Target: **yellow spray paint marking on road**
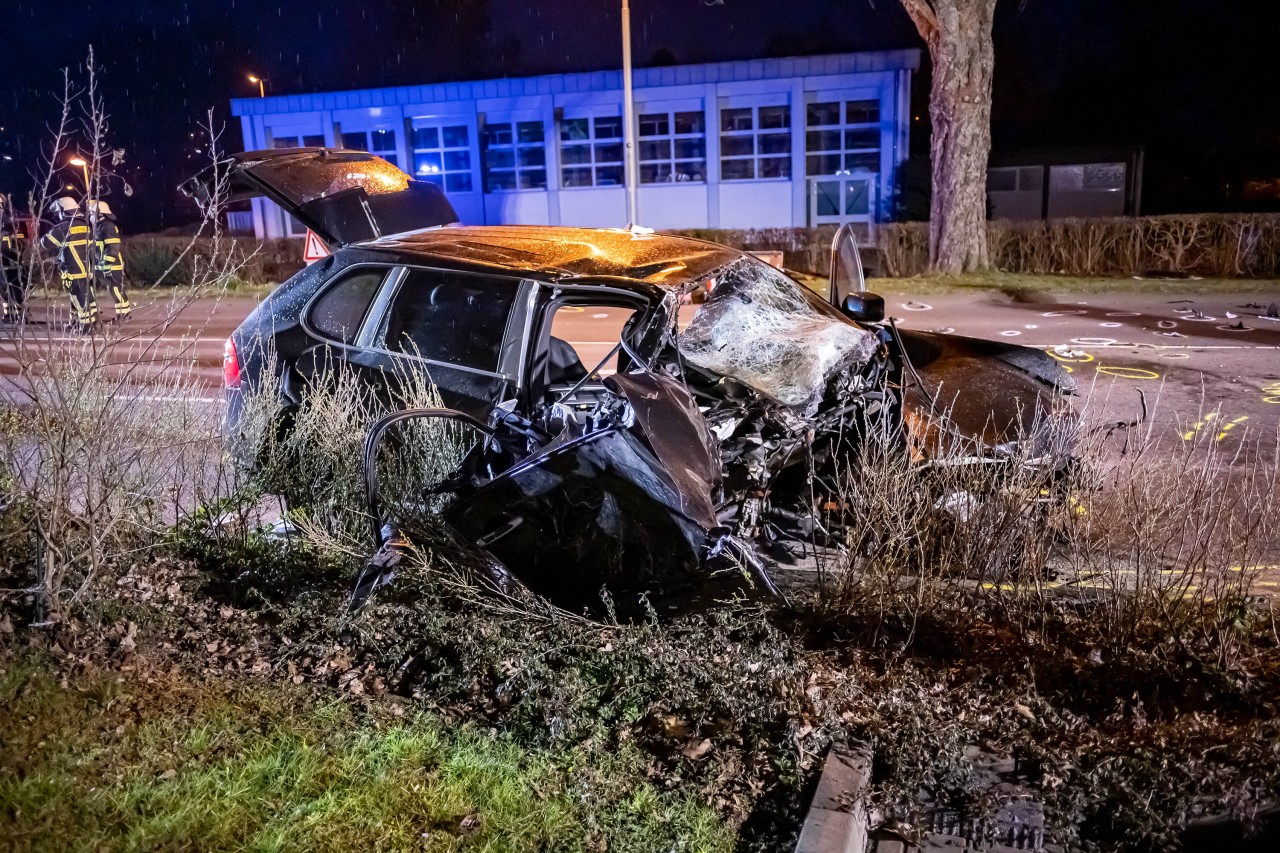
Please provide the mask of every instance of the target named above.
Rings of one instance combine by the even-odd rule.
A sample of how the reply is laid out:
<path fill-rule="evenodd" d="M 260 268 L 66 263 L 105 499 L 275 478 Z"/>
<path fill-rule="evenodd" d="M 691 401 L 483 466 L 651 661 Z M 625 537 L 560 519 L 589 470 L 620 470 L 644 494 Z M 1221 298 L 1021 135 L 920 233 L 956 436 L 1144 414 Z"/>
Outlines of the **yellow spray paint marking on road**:
<path fill-rule="evenodd" d="M 1097 373 L 1117 378 L 1139 380 L 1152 380 L 1160 378 L 1160 374 L 1150 370 L 1140 368 L 1099 365 L 1097 368 Z"/>
<path fill-rule="evenodd" d="M 1222 427 L 1222 431 L 1219 432 L 1215 441 L 1221 441 L 1228 436 L 1229 431 L 1241 423 L 1249 419 L 1249 416 L 1242 416 L 1234 419 Z"/>
<path fill-rule="evenodd" d="M 1227 567 L 1226 570 L 1233 572 L 1259 572 L 1280 570 L 1280 565 L 1266 564 L 1258 564 L 1256 565 L 1238 565 Z M 1168 569 L 1160 569 L 1159 573 L 1165 575 L 1172 575 L 1191 574 L 1205 571 L 1189 568 L 1172 568 Z"/>
<path fill-rule="evenodd" d="M 1263 403 L 1271 404 L 1280 404 L 1280 381 L 1271 381 L 1262 386 Z"/>
<path fill-rule="evenodd" d="M 1211 422 L 1216 420 L 1218 416 L 1218 412 L 1210 412 L 1201 420 L 1196 423 L 1191 430 L 1183 434 L 1183 441 L 1192 441 L 1196 436 L 1198 431 Z"/>

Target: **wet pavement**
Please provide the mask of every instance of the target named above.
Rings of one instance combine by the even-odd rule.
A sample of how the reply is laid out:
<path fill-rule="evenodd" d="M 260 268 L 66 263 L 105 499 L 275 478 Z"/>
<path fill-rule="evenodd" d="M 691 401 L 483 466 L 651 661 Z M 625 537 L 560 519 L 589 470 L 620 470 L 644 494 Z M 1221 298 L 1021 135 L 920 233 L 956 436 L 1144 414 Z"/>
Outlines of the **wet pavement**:
<path fill-rule="evenodd" d="M 1227 449 L 1274 449 L 1280 430 L 1280 319 L 1266 317 L 1269 305 L 1280 300 L 1280 284 L 1275 295 L 1217 293 L 1198 297 L 1157 294 L 1040 294 L 1020 299 L 994 292 L 887 296 L 886 310 L 903 328 L 939 331 L 1022 344 L 1046 350 L 1070 369 L 1080 385 L 1080 405 L 1089 417 L 1102 421 L 1129 420 L 1141 411 L 1137 391 L 1144 390 L 1154 428 L 1174 431 L 1185 441 L 1211 442 Z M 220 405 L 222 343 L 259 300 L 239 295 L 183 305 L 160 293 L 138 295 L 139 307 L 126 324 L 109 327 L 107 334 L 120 343 L 110 349 L 109 360 L 138 377 L 188 372 L 198 383 L 192 402 Z M 17 377 L 20 342 L 24 358 L 43 359 L 49 352 L 82 342 L 59 328 L 64 305 L 34 305 L 33 322 L 18 340 L 11 327 L 0 327 L 0 379 Z M 613 347 L 623 316 L 616 308 L 557 316 L 555 333 L 574 345 L 585 364 L 593 365 Z M 1263 592 L 1280 594 L 1279 566 L 1266 577 Z M 680 311 L 682 324 L 692 316 L 692 306 Z"/>
<path fill-rule="evenodd" d="M 1194 439 L 1202 431 L 1213 432 L 1214 442 L 1275 441 L 1280 423 L 1280 320 L 1265 316 L 1270 305 L 1280 300 L 1280 285 L 1275 296 L 1252 294 L 1216 294 L 1192 298 L 1157 294 L 1039 295 L 1031 302 L 996 294 L 979 296 L 947 294 L 925 298 L 888 297 L 886 309 L 905 328 L 943 331 L 1043 348 L 1069 368 L 1079 383 L 1082 404 L 1097 417 L 1120 420 L 1133 416 L 1140 409 L 1136 390 L 1143 389 L 1157 424 L 1165 424 Z"/>

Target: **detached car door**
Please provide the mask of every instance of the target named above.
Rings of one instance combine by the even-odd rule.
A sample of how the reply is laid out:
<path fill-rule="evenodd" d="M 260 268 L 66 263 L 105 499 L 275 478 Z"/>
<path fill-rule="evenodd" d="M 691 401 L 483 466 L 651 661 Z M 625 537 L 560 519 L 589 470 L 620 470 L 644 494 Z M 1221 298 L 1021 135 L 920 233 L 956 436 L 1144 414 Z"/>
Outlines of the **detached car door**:
<path fill-rule="evenodd" d="M 271 199 L 333 248 L 378 238 L 385 235 L 456 223 L 459 218 L 441 189 L 433 183 L 416 181 L 388 161 L 366 152 L 319 148 L 296 148 L 245 152 L 228 157 L 184 182 L 179 189 L 203 206 L 261 197 Z"/>

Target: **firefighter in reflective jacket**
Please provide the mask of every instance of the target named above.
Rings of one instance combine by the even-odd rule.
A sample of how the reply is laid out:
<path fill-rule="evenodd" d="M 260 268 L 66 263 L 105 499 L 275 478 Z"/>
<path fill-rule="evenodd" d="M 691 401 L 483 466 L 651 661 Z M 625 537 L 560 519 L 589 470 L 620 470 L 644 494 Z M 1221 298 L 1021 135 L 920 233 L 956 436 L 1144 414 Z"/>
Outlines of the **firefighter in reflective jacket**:
<path fill-rule="evenodd" d="M 23 245 L 25 237 L 13 221 L 12 213 L 5 196 L 0 195 L 0 322 L 21 322 L 25 300 L 25 288 L 22 282 Z"/>
<path fill-rule="evenodd" d="M 53 200 L 47 207 L 55 222 L 42 238 L 44 244 L 57 250 L 57 262 L 62 282 L 70 297 L 72 330 L 82 333 L 91 332 L 97 319 L 97 307 L 92 288 L 91 273 L 91 248 L 92 236 L 89 222 L 73 199 L 64 196 Z"/>
<path fill-rule="evenodd" d="M 92 237 L 93 272 L 95 283 L 95 291 L 99 287 L 107 287 L 113 299 L 115 308 L 115 322 L 121 322 L 130 314 L 132 307 L 127 297 L 120 231 L 109 205 L 105 201 L 91 200 L 87 204 Z"/>

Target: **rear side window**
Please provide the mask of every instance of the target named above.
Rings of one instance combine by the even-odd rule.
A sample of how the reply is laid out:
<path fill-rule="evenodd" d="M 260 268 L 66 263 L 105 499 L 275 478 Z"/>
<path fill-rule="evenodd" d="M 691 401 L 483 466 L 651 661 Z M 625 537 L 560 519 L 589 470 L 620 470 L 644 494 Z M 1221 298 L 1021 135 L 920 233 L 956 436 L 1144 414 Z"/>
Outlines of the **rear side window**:
<path fill-rule="evenodd" d="M 308 318 L 311 325 L 317 332 L 329 339 L 346 344 L 353 343 L 375 296 L 387 273 L 386 268 L 360 268 L 345 275 L 336 283 L 329 286 L 313 304 Z"/>
<path fill-rule="evenodd" d="M 431 270 L 413 269 L 405 276 L 389 309 L 384 334 L 386 349 L 437 361 L 492 372 L 496 372 L 507 323 L 518 289 L 518 280 Z"/>

